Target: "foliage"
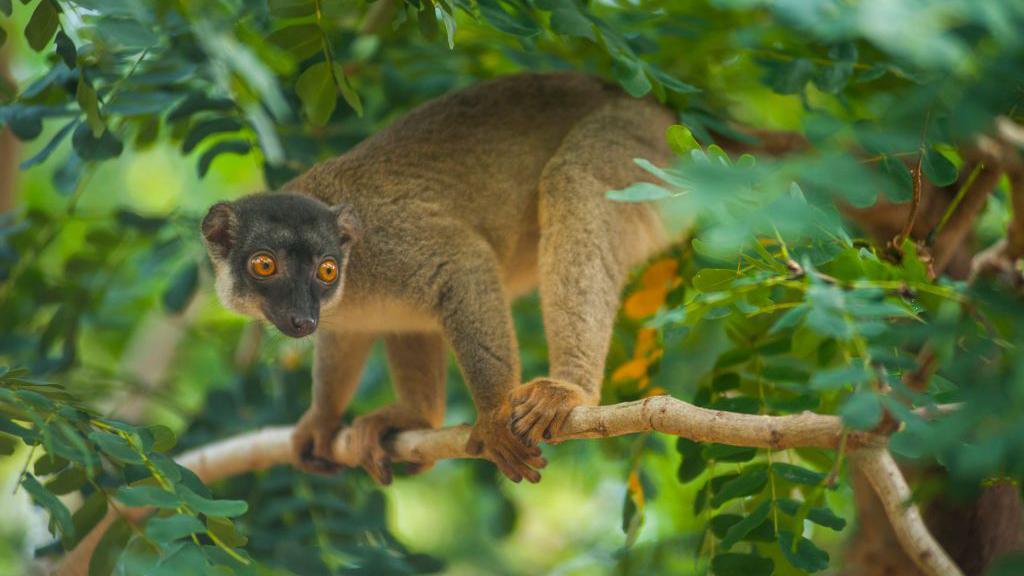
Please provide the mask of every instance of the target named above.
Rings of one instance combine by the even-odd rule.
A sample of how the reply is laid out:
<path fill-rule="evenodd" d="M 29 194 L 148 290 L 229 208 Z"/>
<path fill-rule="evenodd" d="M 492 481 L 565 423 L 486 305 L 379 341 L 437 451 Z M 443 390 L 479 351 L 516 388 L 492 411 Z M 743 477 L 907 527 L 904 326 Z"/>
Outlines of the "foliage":
<path fill-rule="evenodd" d="M 1021 480 L 1022 407 L 1017 297 L 1002 287 L 931 278 L 912 241 L 897 262 L 844 223 L 837 206 L 909 201 L 917 159 L 927 182 L 944 187 L 962 180 L 960 148 L 1001 114 L 1019 119 L 1024 69 L 1024 8 L 1019 3 L 964 0 L 711 0 L 616 3 L 563 0 L 382 0 L 367 4 L 334 0 L 228 0 L 213 2 L 94 0 L 0 1 L 5 20 L 0 45 L 18 43 L 40 74 L 15 87 L 0 80 L 0 123 L 31 146 L 21 166 L 35 181 L 23 194 L 24 209 L 4 215 L 0 232 L 0 361 L 25 368 L 0 375 L 1 446 L 34 462 L 20 478 L 22 489 L 49 512 L 57 547 L 71 547 L 102 515 L 115 495 L 121 502 L 157 505 L 161 512 L 138 530 L 119 522 L 104 539 L 94 572 L 157 570 L 179 573 L 209 563 L 219 570 L 401 573 L 437 570 L 437 560 L 410 552 L 387 527 L 381 496 L 354 473 L 323 480 L 284 469 L 233 479 L 211 491 L 166 455 L 176 437 L 165 425 L 135 426 L 102 415 L 125 390 L 159 397 L 150 416 L 180 429 L 180 450 L 260 425 L 293 422 L 307 403 L 308 360 L 275 340 L 255 347 L 264 360 L 238 363 L 231 358 L 243 328 L 206 306 L 195 321 L 196 294 L 208 277 L 194 229 L 204 197 L 170 201 L 175 210 L 141 211 L 105 185 L 104 163 L 126 165 L 148 150 L 175 145 L 208 183 L 237 156 L 251 157 L 272 189 L 318 161 L 344 151 L 405 110 L 447 90 L 517 70 L 579 69 L 612 79 L 636 97 L 650 94 L 678 110 L 680 123 L 665 135 L 680 161 L 665 169 L 637 160 L 657 181 L 608 192 L 614 201 L 658 200 L 666 214 L 696 224 L 692 235 L 639 271 L 629 286 L 609 359 L 607 402 L 666 392 L 705 407 L 749 413 L 790 414 L 806 410 L 839 414 L 850 429 L 872 429 L 885 417 L 900 424 L 891 446 L 903 458 L 948 469 L 948 482 L 922 491 L 967 498 L 988 482 Z M 646 436 L 602 442 L 599 453 L 621 480 L 623 538 L 607 554 L 623 573 L 657 571 L 798 575 L 837 566 L 834 532 L 845 529 L 849 508 L 844 458 L 812 449 L 779 452 L 739 448 Z M 122 363 L 152 310 L 194 325 L 161 394 L 132 378 Z M 726 152 L 730 143 L 753 144 L 736 122 L 800 131 L 815 148 L 784 159 Z M 496 506 L 487 526 L 499 538 L 514 533 L 520 508 L 488 469 L 473 468 L 472 493 Z M 529 302 L 517 309 L 526 374 L 544 372 L 542 330 Z M 937 358 L 926 390 L 906 385 L 926 348 Z M 1007 201 L 999 192 L 981 235 L 1003 234 Z M 380 400 L 381 364 L 377 359 L 355 410 Z M 959 401 L 963 408 L 935 419 L 911 409 Z M 455 416 L 469 418 L 465 394 L 452 385 Z M 73 515 L 61 498 L 76 492 L 84 503 Z M 469 561 L 493 569 L 494 558 L 482 553 Z"/>

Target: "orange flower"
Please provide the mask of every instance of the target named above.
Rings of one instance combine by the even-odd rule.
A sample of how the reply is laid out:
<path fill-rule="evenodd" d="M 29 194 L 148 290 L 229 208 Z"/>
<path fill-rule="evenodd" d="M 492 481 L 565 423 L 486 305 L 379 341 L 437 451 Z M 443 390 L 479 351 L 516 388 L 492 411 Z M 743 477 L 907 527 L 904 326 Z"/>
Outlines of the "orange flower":
<path fill-rule="evenodd" d="M 643 272 L 641 279 L 641 285 L 647 288 L 653 288 L 657 287 L 662 288 L 669 284 L 676 278 L 678 269 L 678 263 L 675 259 L 669 258 L 665 258 L 654 262 Z"/>
<path fill-rule="evenodd" d="M 646 376 L 647 368 L 647 363 L 645 359 L 641 358 L 636 358 L 618 367 L 612 375 L 612 382 L 622 382 L 632 380 L 636 380 Z"/>
<path fill-rule="evenodd" d="M 647 288 L 634 293 L 627 298 L 624 305 L 624 310 L 627 317 L 633 319 L 640 319 L 654 314 L 664 304 L 668 291 L 666 286 L 660 286 L 659 287 Z"/>

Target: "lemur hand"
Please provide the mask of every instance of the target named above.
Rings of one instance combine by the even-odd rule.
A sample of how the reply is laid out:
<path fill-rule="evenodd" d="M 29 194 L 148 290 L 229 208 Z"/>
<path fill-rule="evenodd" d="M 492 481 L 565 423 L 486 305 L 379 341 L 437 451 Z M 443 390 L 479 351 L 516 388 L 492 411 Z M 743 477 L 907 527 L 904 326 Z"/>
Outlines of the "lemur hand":
<path fill-rule="evenodd" d="M 392 404 L 356 418 L 348 432 L 350 440 L 350 447 L 359 453 L 359 461 L 362 468 L 380 485 L 390 485 L 393 477 L 391 459 L 383 444 L 384 436 L 405 430 L 427 429 L 431 427 L 428 421 L 414 412 Z M 405 468 L 406 472 L 418 473 L 430 468 L 433 462 L 421 462 Z"/>

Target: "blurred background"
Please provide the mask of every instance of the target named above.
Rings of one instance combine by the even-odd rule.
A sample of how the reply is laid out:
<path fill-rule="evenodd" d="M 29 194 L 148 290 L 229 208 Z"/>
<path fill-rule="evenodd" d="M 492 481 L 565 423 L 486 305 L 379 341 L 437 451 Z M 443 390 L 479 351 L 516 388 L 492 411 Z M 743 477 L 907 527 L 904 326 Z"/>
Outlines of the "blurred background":
<path fill-rule="evenodd" d="M 632 94 L 659 98 L 680 111 L 680 120 L 704 147 L 716 136 L 743 139 L 732 126 L 794 131 L 835 150 L 869 140 L 889 159 L 921 146 L 921 110 L 934 110 L 928 139 L 941 153 L 930 177 L 963 162 L 952 145 L 1021 101 L 1021 3 L 896 1 L 885 2 L 645 1 L 636 2 L 311 0 L 128 1 L 124 0 L 0 1 L 1 126 L 0 189 L 0 364 L 29 369 L 32 378 L 60 384 L 102 416 L 146 426 L 164 425 L 177 435 L 175 453 L 260 426 L 294 423 L 309 404 L 311 339 L 293 340 L 227 311 L 216 301 L 197 223 L 212 202 L 277 187 L 314 163 L 342 152 L 418 104 L 449 91 L 516 71 L 578 69 L 615 81 Z M 550 464 L 540 485 L 511 485 L 484 461 L 449 461 L 379 491 L 359 469 L 321 478 L 282 468 L 232 478 L 213 487 L 216 497 L 247 500 L 250 512 L 236 521 L 260 573 L 385 573 L 516 574 L 707 573 L 706 515 L 693 507 L 700 483 L 683 483 L 676 443 L 655 434 L 545 447 Z M 0 574 L 38 571 L 33 558 L 59 552 L 45 514 L 18 485 L 23 472 L 39 454 L 20 442 L 0 463 Z M 833 179 L 847 202 L 867 187 L 896 203 L 910 199 L 909 171 L 868 187 L 855 169 L 841 173 L 821 157 L 801 165 L 820 183 Z M 546 349 L 535 295 L 514 305 L 525 380 L 546 373 Z M 710 344 L 708 365 L 691 369 L 677 363 L 650 387 L 690 400 L 707 381 L 726 345 Z M 386 404 L 393 397 L 381 348 L 368 365 L 349 416 Z M 1010 217 L 1005 193 L 993 194 L 977 226 L 981 245 L 1001 235 Z M 475 413 L 454 363 L 449 368 L 447 424 L 472 422 Z M 839 563 L 852 523 L 836 530 L 808 523 L 804 533 Z M 609 374 L 630 359 L 639 323 L 624 317 L 611 351 Z M 853 519 L 852 489 L 847 482 L 818 496 L 837 516 Z M 665 214 L 677 230 L 692 219 L 693 204 L 666 202 Z M 606 401 L 633 399 L 653 392 L 644 386 L 606 389 Z M 775 551 L 776 574 L 804 574 Z M 694 358 L 702 349 L 691 341 L 678 357 Z M 63 499 L 72 511 L 82 495 L 71 490 Z M 844 230 L 833 208 L 827 225 Z"/>

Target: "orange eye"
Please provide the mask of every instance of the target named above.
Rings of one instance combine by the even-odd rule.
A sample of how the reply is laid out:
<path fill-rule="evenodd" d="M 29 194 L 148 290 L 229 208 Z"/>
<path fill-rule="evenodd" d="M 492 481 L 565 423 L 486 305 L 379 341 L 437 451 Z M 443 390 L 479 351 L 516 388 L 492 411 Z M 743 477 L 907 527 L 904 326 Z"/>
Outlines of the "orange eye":
<path fill-rule="evenodd" d="M 333 259 L 328 258 L 321 262 L 318 268 L 317 275 L 320 280 L 328 284 L 332 283 L 337 279 L 338 273 L 338 267 L 337 262 Z"/>
<path fill-rule="evenodd" d="M 249 264 L 250 270 L 253 275 L 259 278 L 266 278 L 272 275 L 276 272 L 276 263 L 273 257 L 266 253 L 257 253 L 251 257 Z"/>

